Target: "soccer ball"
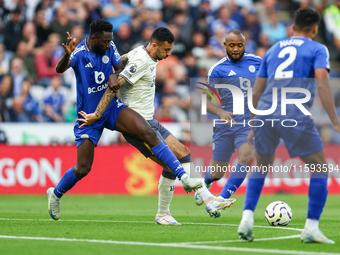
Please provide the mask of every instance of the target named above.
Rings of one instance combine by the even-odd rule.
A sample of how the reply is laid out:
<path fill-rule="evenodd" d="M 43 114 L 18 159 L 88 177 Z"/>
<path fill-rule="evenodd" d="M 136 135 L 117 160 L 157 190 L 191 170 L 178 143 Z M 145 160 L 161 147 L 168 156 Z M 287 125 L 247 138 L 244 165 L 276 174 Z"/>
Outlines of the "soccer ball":
<path fill-rule="evenodd" d="M 267 206 L 267 207 L 265 211 L 265 218 L 267 221 L 269 225 L 276 226 L 284 226 L 288 225 L 292 218 L 292 211 L 290 207 L 287 203 L 280 201 L 276 201 L 271 203 Z"/>

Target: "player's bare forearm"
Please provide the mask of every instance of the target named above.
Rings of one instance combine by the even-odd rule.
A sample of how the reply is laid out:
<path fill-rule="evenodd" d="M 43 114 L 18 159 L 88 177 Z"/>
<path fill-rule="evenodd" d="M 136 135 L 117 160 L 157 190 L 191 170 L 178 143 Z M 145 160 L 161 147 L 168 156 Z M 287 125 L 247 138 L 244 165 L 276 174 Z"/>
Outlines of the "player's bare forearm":
<path fill-rule="evenodd" d="M 67 70 L 70 66 L 71 64 L 69 59 L 70 55 L 67 53 L 65 53 L 59 60 L 57 65 L 56 68 L 56 72 L 58 73 L 62 73 Z"/>
<path fill-rule="evenodd" d="M 128 59 L 127 54 L 125 54 L 121 56 L 122 58 L 122 63 L 124 67 L 125 67 L 128 61 Z"/>
<path fill-rule="evenodd" d="M 252 96 L 252 98 L 253 108 L 256 109 L 261 96 L 263 93 L 266 87 L 266 83 L 267 79 L 262 77 L 257 77 L 255 82 L 253 91 Z M 251 118 L 252 120 L 255 116 L 255 115 L 251 110 Z M 254 130 L 254 128 L 252 125 L 252 130 Z"/>
<path fill-rule="evenodd" d="M 336 112 L 334 98 L 332 91 L 332 90 L 328 81 L 329 80 L 322 79 L 318 79 L 318 83 L 317 88 L 318 86 L 318 92 L 322 103 L 333 125 L 339 124 L 339 119 Z"/>
<path fill-rule="evenodd" d="M 112 101 L 115 96 L 116 93 L 112 92 L 113 91 L 108 88 L 104 93 L 97 107 L 95 112 L 94 113 L 97 118 L 100 119 L 105 111 L 107 107 Z"/>

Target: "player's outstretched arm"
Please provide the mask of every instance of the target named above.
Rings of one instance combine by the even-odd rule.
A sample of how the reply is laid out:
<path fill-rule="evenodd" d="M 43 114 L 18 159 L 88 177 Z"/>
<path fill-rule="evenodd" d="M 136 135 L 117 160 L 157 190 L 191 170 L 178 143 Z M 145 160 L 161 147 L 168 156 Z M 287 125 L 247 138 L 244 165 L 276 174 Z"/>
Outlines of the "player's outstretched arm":
<path fill-rule="evenodd" d="M 62 45 L 64 47 L 65 51 L 64 55 L 60 58 L 56 67 L 56 71 L 59 73 L 63 73 L 65 71 L 71 66 L 71 62 L 69 59 L 72 52 L 74 51 L 75 47 L 76 38 L 72 38 L 69 33 L 68 31 L 67 34 L 67 41 L 66 46 L 63 42 Z"/>
<path fill-rule="evenodd" d="M 332 90 L 330 86 L 329 81 L 328 70 L 323 68 L 319 68 L 314 71 L 316 79 L 317 87 L 320 98 L 323 105 L 333 125 L 334 129 L 338 132 L 340 132 L 340 123 L 335 108 L 334 98 Z"/>
<path fill-rule="evenodd" d="M 115 96 L 115 95 L 119 88 L 128 83 L 120 76 L 118 76 L 118 81 L 116 86 L 114 87 L 116 88 L 113 92 L 112 88 L 107 88 L 102 97 L 97 107 L 95 112 L 93 113 L 88 114 L 83 111 L 77 112 L 85 119 L 78 119 L 76 120 L 84 123 L 80 126 L 80 128 L 86 125 L 90 125 L 102 117 L 103 114 L 108 106 L 112 101 Z M 110 77 L 109 80 L 110 82 Z"/>

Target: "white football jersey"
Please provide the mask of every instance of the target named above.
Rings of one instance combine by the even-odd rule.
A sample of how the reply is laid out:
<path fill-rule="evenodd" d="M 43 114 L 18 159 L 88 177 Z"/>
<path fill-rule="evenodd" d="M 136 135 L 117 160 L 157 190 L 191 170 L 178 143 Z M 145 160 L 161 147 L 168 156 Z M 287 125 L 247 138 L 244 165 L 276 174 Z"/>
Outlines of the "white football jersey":
<path fill-rule="evenodd" d="M 121 100 L 130 108 L 134 110 L 144 117 L 147 121 L 153 119 L 154 114 L 155 110 L 154 104 L 155 90 L 155 86 L 156 68 L 158 61 L 151 56 L 143 45 L 136 48 L 128 53 L 128 62 L 125 68 L 120 74 L 128 83 L 122 87 L 121 96 Z"/>

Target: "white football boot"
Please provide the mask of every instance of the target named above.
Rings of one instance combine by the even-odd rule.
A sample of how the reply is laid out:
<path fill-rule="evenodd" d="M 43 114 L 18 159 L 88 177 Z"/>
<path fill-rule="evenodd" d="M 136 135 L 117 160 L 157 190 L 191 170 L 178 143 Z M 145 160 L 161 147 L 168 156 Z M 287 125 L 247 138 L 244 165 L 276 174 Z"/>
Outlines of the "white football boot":
<path fill-rule="evenodd" d="M 221 211 L 219 210 L 223 209 L 223 210 L 228 207 L 229 207 L 236 202 L 236 199 L 233 198 L 225 199 L 221 197 L 210 197 L 205 206 L 207 213 L 212 217 L 216 218 L 221 216 Z"/>
<path fill-rule="evenodd" d="M 60 216 L 60 198 L 56 197 L 54 193 L 54 189 L 55 188 L 51 187 L 47 190 L 48 202 L 48 210 L 51 217 L 55 220 L 59 220 Z"/>
<path fill-rule="evenodd" d="M 158 212 L 156 215 L 155 220 L 155 224 L 162 225 L 181 225 L 181 223 L 177 222 L 172 216 L 169 212 Z"/>
<path fill-rule="evenodd" d="M 199 188 L 203 186 L 202 182 L 194 178 L 191 178 L 187 175 L 181 178 L 181 179 L 183 186 L 184 190 L 188 193 Z"/>
<path fill-rule="evenodd" d="M 254 239 L 254 235 L 252 231 L 252 229 L 249 225 L 247 221 L 242 221 L 244 222 L 241 222 L 238 228 L 238 230 L 239 238 L 247 241 L 252 242 Z"/>
<path fill-rule="evenodd" d="M 305 227 L 301 234 L 301 241 L 307 243 L 323 243 L 332 244 L 336 243 L 334 241 L 329 239 L 322 233 L 320 229 L 314 230 L 316 231 L 311 231 L 306 228 Z"/>

